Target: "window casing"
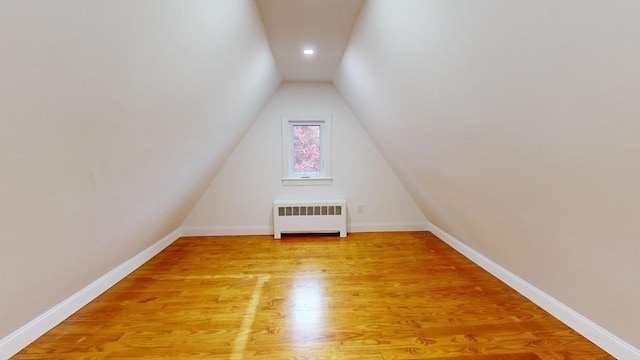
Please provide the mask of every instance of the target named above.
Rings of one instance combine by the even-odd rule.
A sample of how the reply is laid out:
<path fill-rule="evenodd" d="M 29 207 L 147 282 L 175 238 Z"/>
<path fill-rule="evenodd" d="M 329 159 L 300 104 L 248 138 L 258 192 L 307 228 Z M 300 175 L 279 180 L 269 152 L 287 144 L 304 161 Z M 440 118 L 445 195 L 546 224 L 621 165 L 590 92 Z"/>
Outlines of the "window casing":
<path fill-rule="evenodd" d="M 326 185 L 331 183 L 331 115 L 320 115 L 318 116 L 282 116 L 282 138 L 283 172 L 282 181 L 284 185 Z"/>

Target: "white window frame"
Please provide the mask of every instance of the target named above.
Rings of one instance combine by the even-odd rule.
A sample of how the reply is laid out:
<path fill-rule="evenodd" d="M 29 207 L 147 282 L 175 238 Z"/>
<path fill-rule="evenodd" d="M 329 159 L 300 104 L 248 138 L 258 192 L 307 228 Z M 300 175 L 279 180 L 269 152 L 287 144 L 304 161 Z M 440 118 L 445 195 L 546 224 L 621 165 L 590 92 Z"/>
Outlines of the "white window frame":
<path fill-rule="evenodd" d="M 328 185 L 332 183 L 333 179 L 331 175 L 331 126 L 332 114 L 325 115 L 310 115 L 294 116 L 284 115 L 281 117 L 282 121 L 282 180 L 283 185 Z M 294 161 L 295 159 L 294 148 L 293 125 L 320 125 L 320 133 L 321 169 L 319 174 L 305 174 L 295 173 L 294 168 Z"/>

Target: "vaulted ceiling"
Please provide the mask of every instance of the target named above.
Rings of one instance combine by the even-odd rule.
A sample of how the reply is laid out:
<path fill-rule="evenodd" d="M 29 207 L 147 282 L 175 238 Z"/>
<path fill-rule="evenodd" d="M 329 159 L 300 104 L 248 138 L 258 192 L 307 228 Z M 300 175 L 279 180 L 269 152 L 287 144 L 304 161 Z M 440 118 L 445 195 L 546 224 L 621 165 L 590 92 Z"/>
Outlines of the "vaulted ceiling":
<path fill-rule="evenodd" d="M 364 0 L 256 0 L 278 69 L 283 80 L 296 81 L 332 81 L 345 49 L 362 4 Z M 302 53 L 305 49 L 314 50 L 314 54 L 306 55 Z"/>

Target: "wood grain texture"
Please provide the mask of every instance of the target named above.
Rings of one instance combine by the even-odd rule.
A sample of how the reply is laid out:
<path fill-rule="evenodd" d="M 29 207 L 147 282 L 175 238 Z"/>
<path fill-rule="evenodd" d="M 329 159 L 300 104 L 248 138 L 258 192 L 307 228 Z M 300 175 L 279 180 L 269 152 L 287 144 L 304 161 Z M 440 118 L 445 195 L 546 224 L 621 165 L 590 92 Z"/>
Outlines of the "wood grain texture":
<path fill-rule="evenodd" d="M 119 283 L 16 355 L 14 359 L 403 359 L 491 360 L 587 359 L 614 359 L 602 350 L 465 258 L 429 232 L 355 233 L 344 239 L 322 236 L 295 236 L 276 241 L 270 236 L 188 237 L 180 239 Z"/>

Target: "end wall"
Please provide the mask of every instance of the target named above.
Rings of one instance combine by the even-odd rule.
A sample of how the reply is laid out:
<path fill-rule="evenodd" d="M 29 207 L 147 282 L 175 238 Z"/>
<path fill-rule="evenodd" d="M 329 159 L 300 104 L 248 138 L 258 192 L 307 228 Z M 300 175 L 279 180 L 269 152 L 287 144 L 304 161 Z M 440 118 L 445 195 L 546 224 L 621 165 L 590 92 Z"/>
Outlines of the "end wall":
<path fill-rule="evenodd" d="M 200 235 L 262 233 L 272 233 L 272 205 L 274 200 L 310 200 L 328 198 L 343 198 L 347 200 L 349 231 L 404 230 L 427 229 L 426 220 L 361 126 L 359 122 L 332 84 L 315 82 L 287 82 L 282 84 L 246 135 L 230 157 L 203 197 L 185 222 L 185 234 Z M 284 186 L 281 181 L 282 169 L 281 115 L 325 114 L 332 113 L 332 167 L 334 179 L 332 185 L 312 186 Z M 363 206 L 363 213 L 357 213 L 356 208 L 359 203 Z"/>

